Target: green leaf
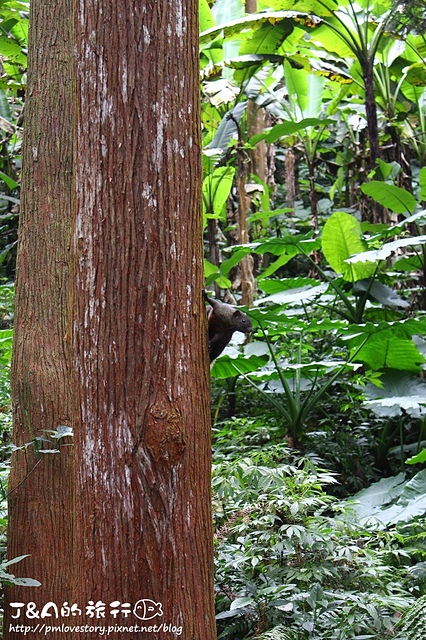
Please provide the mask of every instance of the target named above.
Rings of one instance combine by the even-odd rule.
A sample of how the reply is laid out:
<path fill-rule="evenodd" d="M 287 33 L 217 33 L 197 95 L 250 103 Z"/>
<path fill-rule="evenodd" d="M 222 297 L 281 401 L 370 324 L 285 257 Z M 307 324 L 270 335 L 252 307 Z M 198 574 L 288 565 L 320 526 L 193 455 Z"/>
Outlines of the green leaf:
<path fill-rule="evenodd" d="M 230 21 L 225 24 L 216 24 L 217 26 L 204 31 L 200 35 L 200 44 L 203 45 L 213 40 L 217 37 L 223 34 L 224 38 L 228 39 L 236 36 L 243 37 L 243 36 L 252 38 L 254 32 L 262 28 L 264 24 L 276 25 L 283 21 L 288 24 L 291 19 L 293 26 L 300 26 L 307 18 L 311 18 L 311 23 L 319 22 L 319 20 L 300 12 L 294 12 L 290 14 L 286 11 L 278 11 L 265 14 L 251 14 L 242 18 Z M 220 21 L 216 18 L 217 23 Z"/>
<path fill-rule="evenodd" d="M 383 161 L 380 157 L 376 160 L 379 170 L 379 177 L 382 176 L 383 180 L 394 179 L 401 171 L 401 167 L 396 161 L 388 162 Z"/>
<path fill-rule="evenodd" d="M 424 468 L 412 478 L 406 482 L 402 473 L 390 478 L 385 478 L 354 495 L 351 499 L 351 508 L 355 509 L 357 516 L 363 518 L 376 518 L 381 524 L 381 529 L 385 525 L 411 520 L 418 515 L 424 515 L 426 508 L 426 471 Z M 353 500 L 360 501 L 358 505 L 353 506 Z M 391 504 L 386 509 L 382 506 Z"/>
<path fill-rule="evenodd" d="M 269 279 L 263 278 L 259 283 L 259 288 L 266 293 L 272 294 L 287 290 L 305 286 L 309 285 L 314 286 L 318 285 L 318 279 L 310 278 L 300 276 L 295 278 L 275 279 Z"/>
<path fill-rule="evenodd" d="M 327 20 L 328 24 L 322 23 L 316 28 L 312 34 L 312 40 L 321 44 L 325 50 L 335 55 L 342 60 L 354 57 L 355 47 L 353 42 L 350 37 L 347 37 L 350 30 L 347 30 L 339 24 L 337 20 L 332 18 Z"/>
<path fill-rule="evenodd" d="M 265 22 L 254 32 L 252 37 L 245 39 L 239 51 L 240 54 L 276 54 L 284 41 L 292 32 L 295 25 L 294 20 L 290 19 L 286 19 L 279 22 Z"/>
<path fill-rule="evenodd" d="M 206 149 L 219 149 L 226 150 L 231 139 L 238 137 L 237 127 L 234 121 L 229 117 L 232 113 L 232 116 L 238 123 L 241 118 L 247 106 L 247 102 L 241 102 L 228 112 L 222 120 L 212 141 L 207 145 Z"/>
<path fill-rule="evenodd" d="M 426 235 L 421 236 L 417 236 L 409 238 L 403 238 L 383 245 L 381 249 L 365 251 L 346 259 L 347 264 L 356 264 L 362 262 L 377 262 L 381 260 L 384 260 L 396 251 L 403 247 L 421 245 L 426 243 Z"/>
<path fill-rule="evenodd" d="M 218 167 L 214 172 L 206 177 L 203 181 L 202 191 L 203 201 L 203 206 L 204 214 L 211 218 L 220 218 L 224 211 L 226 202 L 230 193 L 232 186 L 235 172 L 235 168 L 230 166 Z"/>
<path fill-rule="evenodd" d="M 205 278 L 207 278 L 215 274 L 219 274 L 219 270 L 217 266 L 208 261 L 208 260 L 204 259 L 204 272 Z"/>
<path fill-rule="evenodd" d="M 327 0 L 324 2 L 320 0 L 268 0 L 267 5 L 272 9 L 279 10 L 297 11 L 310 12 L 320 16 L 328 17 L 333 15 L 332 11 L 337 11 L 339 8 L 339 3 L 334 0 Z"/>
<path fill-rule="evenodd" d="M 19 187 L 19 185 L 16 181 L 11 178 L 6 174 L 4 172 L 0 171 L 0 177 L 5 183 L 9 190 L 12 191 Z"/>
<path fill-rule="evenodd" d="M 404 473 L 400 473 L 392 477 L 382 479 L 366 488 L 359 491 L 350 499 L 351 506 L 353 502 L 359 502 L 360 504 L 354 508 L 359 517 L 367 517 L 372 514 L 373 510 L 386 504 L 399 497 L 406 482 Z"/>
<path fill-rule="evenodd" d="M 262 304 L 266 302 L 272 302 L 279 305 L 290 304 L 304 304 L 311 301 L 324 293 L 328 288 L 328 284 L 320 284 L 316 286 L 312 286 L 308 285 L 296 288 L 278 292 L 257 301 L 257 304 Z"/>
<path fill-rule="evenodd" d="M 370 277 L 375 271 L 375 265 L 353 264 L 348 263 L 348 259 L 354 254 L 357 254 L 365 250 L 366 245 L 361 236 L 361 228 L 359 223 L 355 217 L 344 212 L 337 212 L 332 214 L 325 224 L 322 235 L 322 250 L 332 269 L 337 273 L 341 273 L 345 280 L 352 282 Z"/>
<path fill-rule="evenodd" d="M 408 464 L 413 465 L 418 464 L 422 464 L 426 462 L 426 449 L 423 449 L 422 451 L 417 454 L 417 455 L 413 456 L 405 461 Z"/>
<path fill-rule="evenodd" d="M 420 171 L 419 177 L 420 191 L 420 196 L 422 201 L 426 201 L 426 167 L 422 167 Z"/>
<path fill-rule="evenodd" d="M 407 522 L 418 516 L 423 516 L 426 511 L 426 470 L 423 469 L 407 482 L 397 502 L 388 508 L 377 513 L 376 517 L 385 524 L 400 522 Z"/>
<path fill-rule="evenodd" d="M 412 340 L 398 335 L 389 326 L 381 330 L 377 326 L 375 332 L 370 334 L 367 338 L 361 333 L 349 340 L 351 348 L 351 355 L 354 361 L 364 363 L 370 369 L 374 370 L 387 368 L 415 372 L 420 371 L 421 366 L 424 362 L 424 358 L 419 352 Z M 365 345 L 360 346 L 365 341 Z"/>
<path fill-rule="evenodd" d="M 27 66 L 27 58 L 22 49 L 20 44 L 4 35 L 0 35 L 0 55 L 4 56 L 8 60 L 15 62 L 25 67 Z"/>
<path fill-rule="evenodd" d="M 249 248 L 243 248 L 236 251 L 232 254 L 231 258 L 224 260 L 220 266 L 220 273 L 224 275 L 228 274 L 231 269 L 235 266 L 240 263 L 243 258 L 250 253 L 251 249 Z"/>
<path fill-rule="evenodd" d="M 260 356 L 253 355 L 246 357 L 248 356 L 241 355 L 236 358 L 233 358 L 226 354 L 223 354 L 216 359 L 211 369 L 211 377 L 217 379 L 224 379 L 237 376 L 241 373 L 247 374 L 256 371 L 264 366 L 268 360 L 268 355 Z"/>
<path fill-rule="evenodd" d="M 264 139 L 271 144 L 281 138 L 295 133 L 301 130 L 304 130 L 310 127 L 324 127 L 330 125 L 333 121 L 329 119 L 311 118 L 306 118 L 298 122 L 288 121 L 273 126 L 270 131 L 264 134 L 257 134 L 249 140 L 249 144 L 254 144 Z"/>
<path fill-rule="evenodd" d="M 306 118 L 318 118 L 322 110 L 322 99 L 324 91 L 325 82 L 325 78 L 320 76 L 309 73 L 304 69 L 296 69 L 286 60 L 284 63 L 284 69 L 286 84 L 290 102 L 297 106 L 300 114 Z M 296 115 L 298 111 L 293 108 L 292 110 Z"/>
<path fill-rule="evenodd" d="M 353 287 L 353 291 L 355 295 L 362 295 L 368 291 L 368 298 L 376 301 L 385 306 L 401 308 L 408 308 L 411 304 L 403 299 L 391 288 L 377 281 L 371 282 L 371 279 L 364 279 L 356 282 Z"/>
<path fill-rule="evenodd" d="M 0 90 L 0 116 L 8 121 L 12 121 L 12 114 L 9 103 L 6 93 L 2 90 Z"/>
<path fill-rule="evenodd" d="M 365 389 L 365 394 L 366 400 L 365 405 L 372 409 L 373 413 L 381 417 L 390 417 L 402 415 L 403 411 L 412 417 L 419 418 L 426 412 L 426 383 L 417 376 L 396 370 L 390 370 L 382 374 L 380 381 L 383 385 L 381 389 L 369 382 Z"/>
<path fill-rule="evenodd" d="M 28 36 L 29 20 L 21 17 L 11 29 L 11 32 L 17 40 L 22 47 L 27 47 L 28 43 Z M 18 15 L 20 14 L 15 14 Z"/>
<path fill-rule="evenodd" d="M 378 181 L 371 181 L 371 182 L 361 185 L 362 192 L 392 211 L 399 214 L 408 213 L 412 214 L 417 204 L 416 200 L 412 194 L 396 186 Z"/>
<path fill-rule="evenodd" d="M 199 10 L 200 30 L 203 31 L 215 27 L 215 21 L 207 0 L 199 0 Z"/>

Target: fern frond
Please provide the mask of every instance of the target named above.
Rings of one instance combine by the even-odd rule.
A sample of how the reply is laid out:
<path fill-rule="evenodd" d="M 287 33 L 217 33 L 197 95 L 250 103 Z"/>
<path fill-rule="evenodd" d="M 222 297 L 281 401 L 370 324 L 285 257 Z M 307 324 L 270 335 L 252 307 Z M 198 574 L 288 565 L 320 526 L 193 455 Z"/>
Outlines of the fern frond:
<path fill-rule="evenodd" d="M 426 637 L 426 595 L 419 598 L 406 612 L 402 620 L 401 629 L 398 635 L 398 640 L 405 640 L 409 638 L 411 640 L 424 640 Z"/>

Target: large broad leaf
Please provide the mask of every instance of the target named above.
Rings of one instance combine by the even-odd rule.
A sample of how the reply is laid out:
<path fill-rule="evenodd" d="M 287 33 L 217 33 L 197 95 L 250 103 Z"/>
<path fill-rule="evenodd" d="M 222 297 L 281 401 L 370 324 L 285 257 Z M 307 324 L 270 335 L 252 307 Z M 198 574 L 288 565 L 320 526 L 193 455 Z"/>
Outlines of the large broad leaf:
<path fill-rule="evenodd" d="M 272 127 L 269 132 L 262 134 L 255 134 L 249 141 L 250 144 L 255 144 L 262 140 L 265 140 L 271 144 L 275 142 L 279 139 L 309 128 L 310 127 L 324 127 L 330 125 L 333 121 L 329 119 L 311 118 L 304 118 L 298 122 L 288 121 L 278 124 Z"/>
<path fill-rule="evenodd" d="M 290 104 L 294 105 L 297 109 L 293 109 L 294 113 L 305 118 L 318 118 L 322 110 L 322 99 L 324 91 L 325 78 L 320 76 L 309 73 L 304 69 L 295 69 L 288 61 L 284 61 L 284 72 Z"/>
<path fill-rule="evenodd" d="M 312 35 L 313 42 L 319 43 L 324 49 L 332 54 L 337 59 L 343 60 L 354 57 L 354 42 L 351 38 L 347 38 L 348 32 L 335 18 L 331 18 L 316 28 Z M 351 34 L 355 41 L 358 38 L 352 30 Z"/>
<path fill-rule="evenodd" d="M 420 471 L 411 479 L 404 486 L 400 496 L 396 503 L 386 509 L 379 510 L 374 514 L 377 519 L 385 525 L 392 524 L 399 522 L 406 522 L 411 520 L 417 516 L 423 516 L 426 512 L 426 468 Z"/>
<path fill-rule="evenodd" d="M 360 186 L 363 193 L 371 197 L 377 202 L 378 202 L 395 213 L 400 214 L 407 213 L 412 214 L 417 204 L 417 202 L 413 195 L 407 191 L 396 186 L 378 181 L 372 181 Z"/>
<path fill-rule="evenodd" d="M 307 286 L 315 286 L 319 284 L 317 279 L 300 276 L 295 278 L 269 279 L 263 278 L 259 283 L 259 288 L 264 292 L 270 295 L 291 289 Z"/>
<path fill-rule="evenodd" d="M 370 383 L 367 384 L 364 392 L 367 399 L 365 403 L 375 414 L 381 417 L 392 417 L 400 415 L 404 412 L 413 417 L 419 418 L 426 413 L 426 383 L 417 376 L 411 375 L 405 372 L 391 370 L 384 373 L 381 377 L 380 381 L 383 386 L 380 388 Z"/>
<path fill-rule="evenodd" d="M 210 143 L 206 148 L 209 149 L 221 149 L 222 151 L 226 150 L 231 139 L 239 137 L 238 136 L 237 126 L 234 120 L 239 122 L 247 106 L 247 102 L 241 102 L 228 112 L 227 113 L 220 124 L 214 137 Z M 229 119 L 231 115 L 233 119 Z"/>
<path fill-rule="evenodd" d="M 306 236 L 293 236 L 289 234 L 279 238 L 271 238 L 254 243 L 250 245 L 255 252 L 262 255 L 266 253 L 271 253 L 274 255 L 291 254 L 292 256 L 302 253 L 307 254 L 320 248 L 321 244 L 319 238 L 310 238 L 306 239 Z"/>
<path fill-rule="evenodd" d="M 408 308 L 411 304 L 403 299 L 392 289 L 376 280 L 371 283 L 371 279 L 364 279 L 356 282 L 353 287 L 353 291 L 355 295 L 361 295 L 367 292 L 369 298 L 378 302 L 385 306 L 400 308 Z"/>
<path fill-rule="evenodd" d="M 368 487 L 358 492 L 349 500 L 361 503 L 355 508 L 357 515 L 364 517 L 371 515 L 377 508 L 388 504 L 399 497 L 406 483 L 405 474 L 400 472 L 398 475 L 388 478 L 384 478 Z"/>
<path fill-rule="evenodd" d="M 322 249 L 325 256 L 333 270 L 337 273 L 341 273 L 344 279 L 352 282 L 370 277 L 375 271 L 375 266 L 367 264 L 351 264 L 347 261 L 352 255 L 365 251 L 366 245 L 361 236 L 361 228 L 359 223 L 355 217 L 344 212 L 336 212 L 331 215 L 324 227 L 322 235 Z"/>
<path fill-rule="evenodd" d="M 356 354 L 356 360 L 364 362 L 369 368 L 374 369 L 391 368 L 414 372 L 420 371 L 421 366 L 424 362 L 424 358 L 418 351 L 412 340 L 398 338 L 389 334 L 381 333 L 371 336 L 366 345 Z"/>
<path fill-rule="evenodd" d="M 317 286 L 312 286 L 308 285 L 293 289 L 278 292 L 262 299 L 256 301 L 256 305 L 262 304 L 268 302 L 272 302 L 279 305 L 290 304 L 304 304 L 311 301 L 325 292 L 328 288 L 328 284 L 321 284 Z"/>
<path fill-rule="evenodd" d="M 235 172 L 235 168 L 230 166 L 219 167 L 211 174 L 204 179 L 202 189 L 204 215 L 210 218 L 217 218 L 221 217 L 226 202 L 232 187 Z"/>
<path fill-rule="evenodd" d="M 26 68 L 27 65 L 27 58 L 21 47 L 21 45 L 4 35 L 0 35 L 0 55 L 6 59 L 19 64 Z"/>
<path fill-rule="evenodd" d="M 403 480 L 405 475 L 401 473 L 394 477 L 386 478 L 355 494 L 351 500 L 351 505 L 358 517 L 377 519 L 380 528 L 390 524 L 412 520 L 415 516 L 424 515 L 426 511 L 426 471 L 425 468 L 408 481 Z M 353 499 L 360 503 L 353 506 Z M 394 502 L 391 506 L 383 507 L 389 503 Z"/>
<path fill-rule="evenodd" d="M 247 356 L 240 354 L 236 357 L 232 357 L 228 354 L 223 354 L 216 359 L 211 369 L 211 377 L 217 379 L 224 379 L 240 375 L 241 373 L 246 374 L 256 371 L 264 366 L 269 359 L 268 355 L 259 356 L 255 355 Z"/>
<path fill-rule="evenodd" d="M 209 2 L 212 6 L 212 12 L 217 26 L 221 25 L 225 25 L 231 22 L 239 19 L 244 16 L 244 7 L 241 0 L 217 0 L 213 3 Z"/>
<path fill-rule="evenodd" d="M 267 4 L 271 9 L 278 10 L 301 11 L 307 11 L 315 14 L 319 16 L 329 17 L 333 16 L 333 12 L 338 10 L 343 3 L 335 0 L 268 0 Z"/>
<path fill-rule="evenodd" d="M 210 8 L 207 0 L 199 0 L 199 12 L 200 30 L 203 31 L 213 28 L 215 25 L 215 21 Z"/>
<path fill-rule="evenodd" d="M 294 26 L 294 19 L 286 19 L 275 23 L 268 21 L 264 22 L 253 34 L 253 36 L 244 40 L 239 50 L 240 54 L 276 54 L 284 41 L 292 33 Z"/>
<path fill-rule="evenodd" d="M 422 201 L 426 201 L 426 167 L 422 167 L 420 171 L 419 177 L 420 191 L 420 196 L 422 200 Z"/>
<path fill-rule="evenodd" d="M 341 338 L 348 341 L 351 349 L 351 359 L 356 362 L 362 362 L 370 369 L 376 370 L 387 368 L 415 372 L 419 371 L 425 358 L 419 352 L 411 338 L 406 337 L 403 326 L 392 324 L 383 323 L 379 325 L 370 324 L 357 327 L 357 333 Z"/>
<path fill-rule="evenodd" d="M 228 274 L 231 269 L 241 262 L 242 259 L 252 251 L 249 247 L 245 247 L 233 252 L 232 256 L 226 260 L 223 261 L 220 266 L 220 272 L 223 274 Z"/>
<path fill-rule="evenodd" d="M 251 14 L 245 17 L 234 20 L 207 30 L 200 34 L 200 44 L 203 45 L 212 41 L 217 37 L 223 35 L 224 38 L 229 38 L 243 36 L 247 38 L 247 33 L 253 39 L 253 33 L 261 28 L 264 24 L 268 24 L 274 25 L 284 21 L 288 24 L 290 22 L 295 26 L 301 26 L 305 24 L 312 26 L 318 25 L 321 21 L 318 17 L 308 15 L 304 12 L 292 11 L 278 11 L 259 14 Z M 260 53 L 263 51 L 248 51 L 246 53 Z M 216 15 L 216 23 L 219 19 Z"/>
<path fill-rule="evenodd" d="M 426 243 L 426 235 L 425 235 L 408 238 L 404 238 L 391 242 L 385 244 L 381 249 L 365 251 L 346 259 L 346 262 L 353 265 L 368 262 L 377 262 L 385 259 L 398 250 L 403 247 L 420 245 Z"/>

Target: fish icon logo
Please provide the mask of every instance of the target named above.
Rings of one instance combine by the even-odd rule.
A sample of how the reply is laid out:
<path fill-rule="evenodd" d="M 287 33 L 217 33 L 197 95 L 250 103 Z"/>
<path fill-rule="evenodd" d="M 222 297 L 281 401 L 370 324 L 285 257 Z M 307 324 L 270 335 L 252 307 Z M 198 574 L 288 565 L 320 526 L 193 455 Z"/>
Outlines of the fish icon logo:
<path fill-rule="evenodd" d="M 149 599 L 141 599 L 136 603 L 134 607 L 133 612 L 135 616 L 142 620 L 149 620 L 157 616 L 163 616 L 162 603 L 157 603 Z"/>

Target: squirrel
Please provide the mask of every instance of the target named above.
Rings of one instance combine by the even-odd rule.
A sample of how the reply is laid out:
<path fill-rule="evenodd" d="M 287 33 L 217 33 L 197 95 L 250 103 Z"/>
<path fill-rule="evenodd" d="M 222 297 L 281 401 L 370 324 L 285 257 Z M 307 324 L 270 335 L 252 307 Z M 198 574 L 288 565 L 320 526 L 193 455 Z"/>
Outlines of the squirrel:
<path fill-rule="evenodd" d="M 234 332 L 237 331 L 247 334 L 251 333 L 253 330 L 250 320 L 246 314 L 230 305 L 209 297 L 204 290 L 203 295 L 205 299 L 209 304 L 207 308 L 209 347 L 209 352 L 210 362 L 216 359 L 222 352 L 231 339 Z"/>

